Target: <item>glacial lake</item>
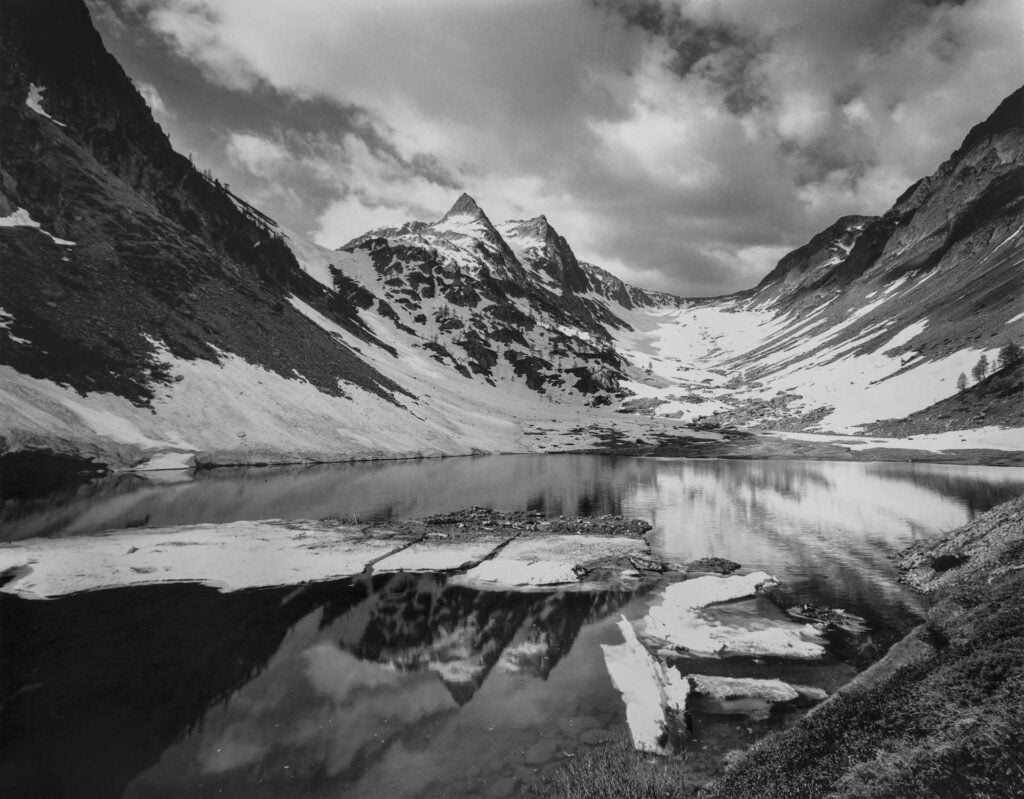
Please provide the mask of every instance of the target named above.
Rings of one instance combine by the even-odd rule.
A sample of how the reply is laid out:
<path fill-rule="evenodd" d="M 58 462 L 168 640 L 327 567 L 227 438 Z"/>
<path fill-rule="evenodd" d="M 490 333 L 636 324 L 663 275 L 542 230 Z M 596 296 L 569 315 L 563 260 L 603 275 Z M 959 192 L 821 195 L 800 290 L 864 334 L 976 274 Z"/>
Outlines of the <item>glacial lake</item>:
<path fill-rule="evenodd" d="M 460 797 L 532 795 L 531 784 L 589 745 L 625 733 L 623 702 L 608 678 L 600 644 L 619 644 L 618 618 L 640 619 L 659 598 L 659 587 L 593 590 L 484 591 L 454 584 L 442 574 L 391 574 L 225 594 L 193 583 L 114 589 L 43 601 L 0 595 L 0 796 L 107 797 Z M 582 455 L 503 456 L 158 474 L 107 477 L 43 497 L 3 501 L 0 540 L 87 535 L 113 529 L 269 518 L 403 519 L 475 506 L 571 515 L 619 514 L 649 520 L 653 550 L 676 562 L 715 554 L 778 576 L 784 602 L 842 608 L 865 619 L 870 630 L 860 635 L 830 634 L 825 658 L 800 661 L 771 658 L 692 658 L 681 666 L 687 673 L 774 678 L 833 691 L 871 663 L 920 620 L 924 603 L 896 581 L 893 554 L 917 540 L 931 538 L 1024 491 L 1024 469 L 936 464 L 662 459 Z M 788 706 L 763 715 L 697 704 L 686 768 L 694 785 L 716 774 L 725 756 L 798 718 L 806 709 Z M 777 602 L 759 597 L 730 607 L 733 621 L 782 615 Z"/>

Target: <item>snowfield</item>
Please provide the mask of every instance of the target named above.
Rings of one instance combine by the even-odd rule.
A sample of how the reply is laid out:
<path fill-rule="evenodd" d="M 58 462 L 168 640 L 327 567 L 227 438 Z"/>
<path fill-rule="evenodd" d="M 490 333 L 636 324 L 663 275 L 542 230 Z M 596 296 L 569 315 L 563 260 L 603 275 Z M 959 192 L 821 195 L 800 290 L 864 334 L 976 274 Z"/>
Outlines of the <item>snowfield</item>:
<path fill-rule="evenodd" d="M 432 292 L 404 305 L 388 292 L 392 274 L 413 274 L 423 266 L 399 248 L 392 264 L 376 263 L 369 249 L 328 250 L 291 231 L 280 231 L 303 271 L 333 293 L 337 273 L 384 305 L 361 310 L 358 317 L 377 341 L 362 340 L 293 294 L 284 298 L 294 309 L 403 390 L 392 401 L 339 378 L 341 396 L 327 395 L 296 375 L 290 379 L 229 352 L 219 352 L 219 362 L 177 359 L 152 337 L 150 342 L 174 381 L 157 387 L 152 408 L 140 407 L 119 396 L 95 392 L 83 396 L 66 386 L 0 365 L 0 431 L 10 450 L 45 449 L 96 458 L 118 469 L 173 470 L 204 464 L 288 463 L 510 452 L 550 452 L 597 447 L 611 429 L 627 442 L 677 436 L 713 441 L 721 436 L 689 428 L 704 417 L 760 408 L 748 423 L 770 431 L 777 420 L 798 419 L 778 435 L 785 440 L 839 444 L 848 450 L 913 449 L 938 453 L 971 449 L 1024 451 L 1024 429 L 981 428 L 902 440 L 852 437 L 865 423 L 908 415 L 954 393 L 958 374 L 969 372 L 982 354 L 995 363 L 999 346 L 969 346 L 937 356 L 920 352 L 936 321 L 900 315 L 935 272 L 914 279 L 906 274 L 844 304 L 843 296 L 822 297 L 817 306 L 793 310 L 748 298 L 672 301 L 652 293 L 630 308 L 598 291 L 615 283 L 615 278 L 587 264 L 592 286 L 575 300 L 625 324 L 604 324 L 607 337 L 567 322 L 573 317 L 534 309 L 526 298 L 516 297 L 498 309 L 486 296 L 466 308 Z M 429 226 L 421 223 L 384 234 L 436 254 L 438 269 L 471 274 L 481 269 L 483 251 L 494 269 L 519 270 L 553 295 L 566 291 L 544 271 L 545 236 L 554 235 L 543 218 L 493 226 L 469 199 L 462 209 Z M 622 362 L 618 395 L 599 385 L 606 407 L 591 407 L 594 395 L 574 386 L 579 371 L 610 370 L 594 357 L 610 345 Z M 496 361 L 482 374 L 456 339 L 471 331 L 495 349 Z M 561 375 L 539 390 L 529 387 L 512 356 L 538 359 L 548 376 Z M 527 343 L 488 340 L 501 313 L 530 320 L 517 330 Z M 43 230 L 26 209 L 0 217 L 0 226 L 35 228 L 63 247 L 74 245 Z M 0 308 L 0 336 L 19 346 L 33 346 L 30 338 L 19 336 L 18 319 Z"/>

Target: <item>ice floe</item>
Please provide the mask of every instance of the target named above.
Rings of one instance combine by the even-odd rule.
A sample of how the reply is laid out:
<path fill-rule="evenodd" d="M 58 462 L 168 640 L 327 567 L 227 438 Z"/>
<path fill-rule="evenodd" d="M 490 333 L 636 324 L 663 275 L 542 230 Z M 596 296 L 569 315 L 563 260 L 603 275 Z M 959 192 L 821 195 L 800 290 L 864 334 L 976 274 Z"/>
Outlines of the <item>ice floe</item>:
<path fill-rule="evenodd" d="M 374 572 L 425 572 L 448 571 L 471 567 L 491 556 L 493 552 L 507 541 L 507 537 L 491 536 L 481 536 L 468 541 L 449 542 L 434 540 L 428 540 L 415 543 L 382 559 L 374 564 Z"/>
<path fill-rule="evenodd" d="M 774 705 L 790 703 L 812 704 L 824 700 L 828 695 L 825 690 L 810 686 L 790 684 L 777 679 L 761 679 L 741 677 L 727 677 L 690 674 L 688 678 L 694 707 L 706 712 L 729 714 L 744 714 L 756 719 L 766 719 Z"/>
<path fill-rule="evenodd" d="M 407 542 L 368 537 L 363 529 L 325 522 L 272 520 L 133 530 L 97 536 L 56 539 L 32 539 L 12 544 L 0 544 L 0 573 L 9 572 L 14 576 L 0 587 L 1 591 L 29 598 L 48 598 L 87 590 L 177 581 L 202 582 L 227 591 L 253 587 L 295 584 L 354 575 Z"/>
<path fill-rule="evenodd" d="M 513 587 L 552 585 L 578 583 L 585 574 L 588 567 L 601 561 L 620 559 L 647 553 L 648 544 L 640 538 L 578 535 L 554 535 L 550 536 L 522 536 L 512 541 L 493 558 L 485 561 L 456 579 L 461 582 L 478 586 Z"/>
<path fill-rule="evenodd" d="M 625 642 L 619 645 L 601 645 L 607 670 L 616 689 L 621 693 L 626 709 L 627 722 L 635 748 L 642 751 L 665 755 L 671 750 L 671 741 L 674 734 L 681 731 L 681 723 L 691 685 L 675 668 L 661 664 L 647 650 L 639 640 L 630 622 L 623 617 L 617 625 Z"/>
<path fill-rule="evenodd" d="M 778 581 L 763 571 L 746 575 L 726 577 L 706 576 L 667 586 L 662 604 L 651 607 L 644 621 L 643 636 L 686 654 L 706 656 L 771 656 L 812 659 L 824 655 L 822 640 L 812 625 L 791 625 L 781 626 L 770 620 L 752 621 L 743 626 L 726 623 L 715 619 L 703 609 L 715 604 L 754 596 L 759 589 L 776 585 Z"/>

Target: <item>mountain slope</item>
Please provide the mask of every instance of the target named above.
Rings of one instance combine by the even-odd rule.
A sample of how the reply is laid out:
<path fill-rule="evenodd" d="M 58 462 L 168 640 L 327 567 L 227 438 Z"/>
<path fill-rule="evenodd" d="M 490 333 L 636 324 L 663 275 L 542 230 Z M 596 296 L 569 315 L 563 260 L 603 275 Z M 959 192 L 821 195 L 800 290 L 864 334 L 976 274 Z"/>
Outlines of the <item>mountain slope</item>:
<path fill-rule="evenodd" d="M 81 0 L 0 0 L 0 310 L 0 453 L 43 451 L 88 457 L 119 467 L 168 467 L 191 463 L 256 463 L 540 449 L 535 421 L 556 418 L 576 425 L 595 412 L 605 425 L 631 423 L 593 410 L 606 407 L 689 421 L 700 418 L 779 429 L 856 431 L 861 424 L 906 416 L 954 393 L 956 376 L 1009 341 L 1024 338 L 1020 268 L 1024 255 L 1022 91 L 1008 98 L 934 174 L 909 189 L 883 217 L 845 217 L 785 258 L 755 289 L 729 297 L 697 301 L 632 287 L 593 264 L 583 263 L 544 216 L 496 223 L 465 193 L 440 220 L 372 230 L 333 252 L 282 228 L 173 150 L 125 72 L 105 50 Z"/>
<path fill-rule="evenodd" d="M 370 363 L 397 362 L 399 352 L 373 335 L 364 314 L 367 292 L 348 280 L 335 292 L 303 272 L 274 222 L 240 201 L 174 151 L 126 75 L 104 49 L 83 5 L 75 0 L 4 0 L 0 9 L 0 99 L 4 121 L 0 135 L 0 281 L 4 286 L 0 332 L 2 450 L 47 449 L 91 455 L 117 465 L 202 459 L 241 461 L 323 459 L 387 453 L 467 451 L 488 441 L 513 448 L 517 440 L 487 405 L 464 421 L 443 402 L 428 416 L 415 412 L 412 391 Z"/>
<path fill-rule="evenodd" d="M 854 432 L 864 423 L 906 416 L 954 393 L 957 374 L 969 371 L 983 353 L 992 362 L 1003 343 L 1024 340 L 1024 180 L 1024 88 L 1007 98 L 987 121 L 972 130 L 961 147 L 936 173 L 912 186 L 882 218 L 846 217 L 782 260 L 754 291 L 698 304 L 695 308 L 634 326 L 645 333 L 622 343 L 639 354 L 653 356 L 654 376 L 643 385 L 626 384 L 642 397 L 662 402 L 658 411 L 777 429 L 811 429 Z"/>

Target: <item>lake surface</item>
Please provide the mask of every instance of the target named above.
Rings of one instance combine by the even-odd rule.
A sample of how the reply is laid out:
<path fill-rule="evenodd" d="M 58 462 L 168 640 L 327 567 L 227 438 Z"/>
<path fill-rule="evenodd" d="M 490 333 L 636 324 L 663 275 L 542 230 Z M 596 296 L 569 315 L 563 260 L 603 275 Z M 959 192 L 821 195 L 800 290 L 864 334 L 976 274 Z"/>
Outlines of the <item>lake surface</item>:
<path fill-rule="evenodd" d="M 482 591 L 450 583 L 445 575 L 373 575 L 306 586 L 222 594 L 203 586 L 181 584 L 102 591 L 41 602 L 0 595 L 0 796 L 433 797 L 527 795 L 532 781 L 591 743 L 623 733 L 624 708 L 608 677 L 599 645 L 620 643 L 616 620 L 641 618 L 660 595 L 657 587 L 596 591 Z M 0 516 L 0 538 L 84 535 L 110 529 L 263 518 L 402 519 L 474 505 L 571 515 L 620 514 L 651 520 L 653 548 L 674 561 L 715 554 L 779 576 L 784 586 L 774 600 L 750 599 L 728 610 L 736 620 L 782 616 L 777 606 L 806 602 L 845 609 L 867 620 L 867 635 L 830 635 L 827 656 L 814 662 L 740 658 L 690 660 L 682 667 L 691 673 L 771 677 L 833 690 L 879 656 L 920 619 L 922 601 L 897 583 L 892 555 L 912 542 L 954 528 L 995 504 L 1024 492 L 1024 469 L 927 464 L 653 459 L 606 456 L 508 456 L 201 472 L 197 475 L 118 476 L 28 501 L 5 501 Z M 695 784 L 715 773 L 726 754 L 795 719 L 804 709 L 786 708 L 761 719 L 704 705 L 694 710 L 688 770 Z"/>

